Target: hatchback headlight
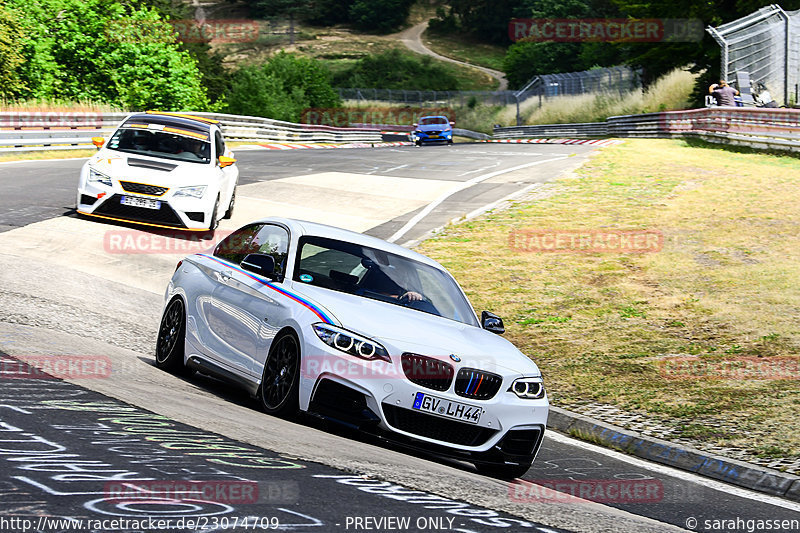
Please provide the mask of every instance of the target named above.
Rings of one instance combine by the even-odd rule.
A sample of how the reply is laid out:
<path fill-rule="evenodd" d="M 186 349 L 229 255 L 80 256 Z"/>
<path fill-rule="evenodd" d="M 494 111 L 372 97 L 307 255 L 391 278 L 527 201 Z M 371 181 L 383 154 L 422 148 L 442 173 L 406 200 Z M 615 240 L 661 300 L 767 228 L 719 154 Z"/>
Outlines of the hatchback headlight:
<path fill-rule="evenodd" d="M 184 196 L 185 197 L 202 198 L 207 188 L 206 186 L 191 186 L 189 187 L 184 187 L 180 188 L 175 192 L 173 196 L 176 197 Z"/>
<path fill-rule="evenodd" d="M 385 348 L 378 343 L 372 340 L 347 330 L 326 324 L 319 323 L 312 326 L 318 337 L 326 344 L 341 351 L 360 358 L 368 360 L 376 360 L 380 359 L 391 363 L 391 359 Z"/>
<path fill-rule="evenodd" d="M 545 388 L 542 380 L 539 376 L 535 378 L 520 378 L 516 379 L 508 390 L 510 392 L 514 392 L 519 398 L 526 399 L 539 399 L 543 397 L 545 393 Z"/>
<path fill-rule="evenodd" d="M 109 187 L 113 186 L 112 185 L 111 178 L 108 176 L 99 172 L 93 168 L 89 167 L 88 181 L 94 183 L 99 183 Z"/>

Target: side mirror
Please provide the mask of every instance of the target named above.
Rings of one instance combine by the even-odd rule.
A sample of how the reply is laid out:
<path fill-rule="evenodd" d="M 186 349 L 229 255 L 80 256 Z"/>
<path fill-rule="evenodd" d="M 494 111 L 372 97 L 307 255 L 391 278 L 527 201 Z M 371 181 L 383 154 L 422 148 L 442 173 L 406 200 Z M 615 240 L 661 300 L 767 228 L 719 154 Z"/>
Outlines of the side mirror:
<path fill-rule="evenodd" d="M 414 123 L 413 122 L 412 127 L 416 128 L 418 125 L 418 123 Z"/>
<path fill-rule="evenodd" d="M 218 159 L 220 168 L 224 168 L 227 167 L 235 163 L 237 159 L 225 156 L 220 156 Z"/>
<path fill-rule="evenodd" d="M 102 137 L 92 137 L 91 140 L 94 145 L 99 149 L 100 148 L 104 145 L 104 138 Z"/>
<path fill-rule="evenodd" d="M 245 270 L 265 277 L 273 280 L 282 281 L 281 276 L 275 272 L 275 261 L 272 256 L 263 254 L 249 254 L 241 261 L 241 267 Z"/>
<path fill-rule="evenodd" d="M 505 331 L 504 325 L 502 319 L 498 316 L 492 313 L 487 311 L 483 311 L 481 315 L 481 324 L 482 328 L 486 330 L 499 335 L 504 333 Z"/>
<path fill-rule="evenodd" d="M 453 121 L 451 121 L 449 122 L 450 126 L 454 126 L 455 124 L 455 122 Z"/>

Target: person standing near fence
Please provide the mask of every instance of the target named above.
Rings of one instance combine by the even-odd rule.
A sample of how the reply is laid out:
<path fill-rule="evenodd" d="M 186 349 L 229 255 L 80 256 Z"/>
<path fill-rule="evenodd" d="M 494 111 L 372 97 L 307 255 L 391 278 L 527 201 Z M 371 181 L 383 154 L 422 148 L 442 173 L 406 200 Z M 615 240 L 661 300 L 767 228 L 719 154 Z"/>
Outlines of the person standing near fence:
<path fill-rule="evenodd" d="M 720 80 L 719 84 L 712 84 L 709 88 L 709 92 L 715 99 L 718 106 L 737 106 L 734 97 L 740 94 L 739 91 L 729 86 L 725 80 Z"/>

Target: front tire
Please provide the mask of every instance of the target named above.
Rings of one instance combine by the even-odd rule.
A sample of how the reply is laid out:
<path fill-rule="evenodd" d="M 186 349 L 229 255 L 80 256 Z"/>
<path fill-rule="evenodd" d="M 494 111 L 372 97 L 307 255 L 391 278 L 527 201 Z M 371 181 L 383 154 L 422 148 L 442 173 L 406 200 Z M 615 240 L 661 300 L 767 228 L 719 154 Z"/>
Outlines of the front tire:
<path fill-rule="evenodd" d="M 214 232 L 219 225 L 218 210 L 219 212 L 219 199 L 220 201 L 219 194 L 216 199 L 209 224 L 209 231 Z"/>
<path fill-rule="evenodd" d="M 225 219 L 229 219 L 232 217 L 235 205 L 236 195 L 236 187 L 234 187 L 229 205 L 229 206 L 223 218 Z"/>
<path fill-rule="evenodd" d="M 158 333 L 156 349 L 156 366 L 164 370 L 176 373 L 184 371 L 185 334 L 186 316 L 185 307 L 181 298 L 176 296 L 169 304 L 164 311 Z"/>
<path fill-rule="evenodd" d="M 296 413 L 299 405 L 300 348 L 297 338 L 290 332 L 286 332 L 274 340 L 265 364 L 259 396 L 262 408 L 266 413 L 276 416 L 288 416 Z"/>

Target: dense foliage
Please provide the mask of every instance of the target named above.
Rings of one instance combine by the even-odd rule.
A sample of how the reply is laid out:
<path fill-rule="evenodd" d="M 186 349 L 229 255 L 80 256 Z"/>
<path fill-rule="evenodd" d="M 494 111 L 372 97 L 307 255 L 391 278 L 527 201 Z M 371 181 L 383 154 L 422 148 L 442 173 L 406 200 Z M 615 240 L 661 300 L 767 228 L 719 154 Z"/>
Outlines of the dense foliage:
<path fill-rule="evenodd" d="M 318 61 L 281 52 L 264 65 L 244 67 L 234 74 L 227 98 L 227 111 L 231 113 L 254 116 L 263 116 L 285 121 L 298 122 L 304 109 L 333 107 L 341 104 L 338 96 L 331 86 L 328 73 Z"/>
<path fill-rule="evenodd" d="M 145 6 L 126 7 L 119 3 L 107 0 L 5 0 L 2 12 L 14 14 L 9 19 L 0 15 L 0 56 L 4 65 L 3 76 L 13 79 L 14 83 L 0 85 L 0 96 L 14 98 L 33 98 L 100 101 L 133 109 L 152 108 L 171 109 L 208 107 L 208 98 L 196 60 L 176 42 L 171 28 L 155 9 Z"/>
<path fill-rule="evenodd" d="M 257 0 L 250 3 L 254 15 L 267 18 L 276 17 L 287 17 L 305 21 L 313 24 L 326 26 L 343 23 L 369 33 L 387 33 L 401 26 L 407 19 L 414 0 Z"/>
<path fill-rule="evenodd" d="M 649 82 L 677 67 L 692 65 L 695 72 L 705 71 L 707 75 L 698 82 L 698 87 L 718 75 L 719 61 L 719 47 L 707 33 L 700 42 L 672 43 L 583 43 L 519 42 L 512 45 L 508 33 L 508 21 L 513 18 L 632 18 L 699 19 L 706 26 L 715 26 L 737 19 L 771 3 L 761 0 L 709 0 L 705 2 L 690 0 L 530 0 L 443 0 L 436 20 L 431 23 L 432 30 L 450 33 L 459 32 L 468 38 L 509 47 L 504 67 L 512 87 L 519 87 L 534 75 L 581 70 L 597 66 L 611 66 L 623 63 L 642 69 L 645 81 Z M 800 8 L 800 0 L 788 0 L 780 4 L 787 10 Z"/>
<path fill-rule="evenodd" d="M 366 56 L 358 61 L 351 67 L 336 76 L 334 80 L 335 85 L 341 87 L 423 90 L 458 90 L 458 80 L 445 67 L 433 61 L 431 57 L 414 55 L 397 49 L 393 49 L 379 54 Z"/>

